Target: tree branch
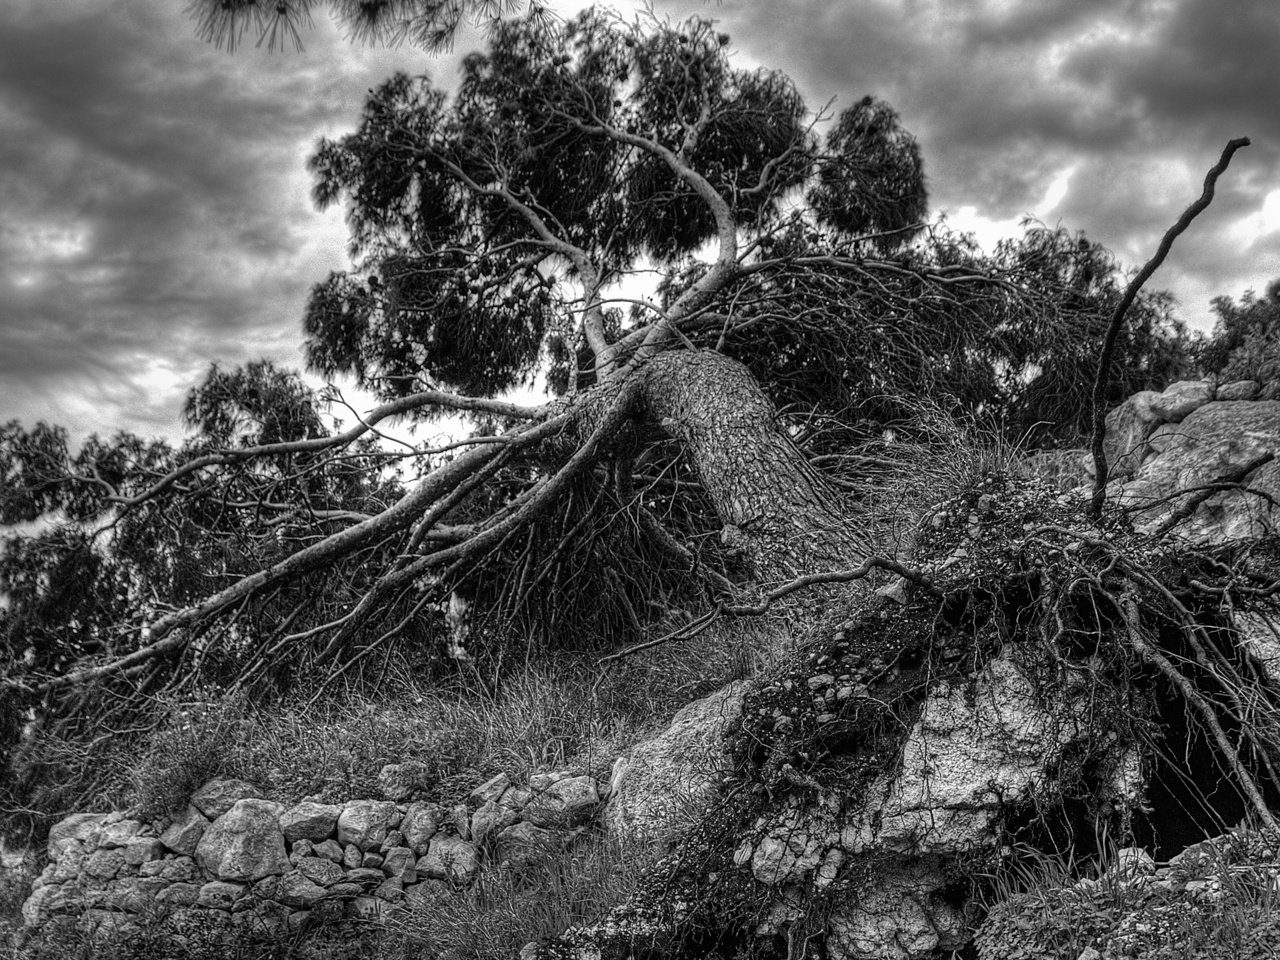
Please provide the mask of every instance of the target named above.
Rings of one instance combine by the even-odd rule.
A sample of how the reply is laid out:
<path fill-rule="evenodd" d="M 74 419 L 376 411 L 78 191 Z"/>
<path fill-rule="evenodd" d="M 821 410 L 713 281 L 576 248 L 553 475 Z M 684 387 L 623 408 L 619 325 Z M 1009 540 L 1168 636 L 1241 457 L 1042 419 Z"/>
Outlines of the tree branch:
<path fill-rule="evenodd" d="M 1101 515 L 1108 476 L 1108 466 L 1104 449 L 1107 388 L 1110 382 L 1115 344 L 1125 316 L 1141 288 L 1165 260 L 1175 240 L 1212 201 L 1217 179 L 1227 168 L 1236 151 L 1251 144 L 1249 138 L 1243 137 L 1228 141 L 1218 161 L 1206 174 L 1201 196 L 1189 206 L 1164 235 L 1156 252 L 1128 285 L 1112 316 L 1104 341 L 1093 390 L 1093 421 L 1092 454 L 1095 467 L 1094 485 L 1088 515 L 1096 521 Z"/>

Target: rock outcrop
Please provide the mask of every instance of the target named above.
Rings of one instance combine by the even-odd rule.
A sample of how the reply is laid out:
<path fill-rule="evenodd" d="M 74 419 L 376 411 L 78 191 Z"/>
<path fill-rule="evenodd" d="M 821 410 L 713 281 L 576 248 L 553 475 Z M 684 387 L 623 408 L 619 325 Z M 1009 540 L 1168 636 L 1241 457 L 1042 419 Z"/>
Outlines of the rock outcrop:
<path fill-rule="evenodd" d="M 633 832 L 661 819 L 665 798 L 694 792 L 704 811 L 632 901 L 595 923 L 525 950 L 525 958 L 622 958 L 638 945 L 661 955 L 692 956 L 727 937 L 819 940 L 832 960 L 918 960 L 961 947 L 972 937 L 975 915 L 965 901 L 965 877 L 993 867 L 1013 840 L 1038 823 L 1091 832 L 1098 817 L 1120 833 L 1145 816 L 1155 758 L 1143 730 L 1156 721 L 1152 705 L 1180 695 L 1161 686 L 1149 643 L 1188 643 L 1177 630 L 1155 637 L 1175 607 L 1151 614 L 1148 635 L 1120 616 L 1124 597 L 1155 582 L 1171 593 L 1201 573 L 1165 540 L 1128 527 L 1116 511 L 1104 531 L 1087 527 L 1081 494 L 1057 494 L 1028 481 L 990 478 L 985 486 L 939 506 L 923 525 L 917 565 L 934 593 L 900 582 L 774 672 L 687 708 L 666 732 L 618 763 L 605 822 L 612 831 Z M 1278 656 L 1267 616 L 1219 606 L 1211 586 L 1203 621 L 1224 646 L 1207 653 L 1247 678 Z M 1199 387 L 1172 391 L 1160 409 L 1190 428 L 1228 403 L 1208 401 Z M 1258 528 L 1234 526 L 1227 535 L 1248 539 Z M 1095 811 L 1073 828 L 1073 809 Z M 641 767 L 628 767 L 634 757 L 658 759 Z M 1225 561 L 1204 555 L 1205 570 Z M 696 755 L 695 765 L 666 761 Z M 1266 416 L 1267 402 L 1248 403 Z M 1138 684 L 1158 685 L 1135 695 Z"/>

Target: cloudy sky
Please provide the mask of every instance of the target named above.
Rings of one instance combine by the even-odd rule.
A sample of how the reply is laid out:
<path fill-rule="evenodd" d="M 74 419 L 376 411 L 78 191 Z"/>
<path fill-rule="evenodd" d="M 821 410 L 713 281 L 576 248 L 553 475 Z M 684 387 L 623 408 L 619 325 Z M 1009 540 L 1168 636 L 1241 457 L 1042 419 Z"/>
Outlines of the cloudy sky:
<path fill-rule="evenodd" d="M 367 90 L 396 68 L 422 72 L 448 83 L 472 37 L 449 57 L 350 46 L 322 17 L 299 55 L 244 47 L 231 56 L 196 40 L 180 0 L 6 0 L 0 10 L 0 420 L 62 422 L 77 437 L 121 429 L 175 437 L 182 396 L 214 359 L 227 367 L 261 355 L 298 367 L 301 310 L 309 286 L 346 262 L 342 211 L 315 212 L 303 163 L 319 137 L 351 129 Z M 659 14 L 715 16 L 745 64 L 777 66 L 794 76 L 814 107 L 834 97 L 838 109 L 871 92 L 890 101 L 923 144 L 933 210 L 991 243 L 1028 214 L 1086 232 L 1134 267 L 1150 256 L 1164 230 L 1199 192 L 1203 175 L 1232 136 L 1253 138 L 1220 182 L 1216 202 L 1181 240 L 1152 286 L 1174 290 L 1186 320 L 1206 326 L 1211 296 L 1262 287 L 1280 272 L 1280 4 L 1273 0 L 766 0 L 654 0 Z"/>

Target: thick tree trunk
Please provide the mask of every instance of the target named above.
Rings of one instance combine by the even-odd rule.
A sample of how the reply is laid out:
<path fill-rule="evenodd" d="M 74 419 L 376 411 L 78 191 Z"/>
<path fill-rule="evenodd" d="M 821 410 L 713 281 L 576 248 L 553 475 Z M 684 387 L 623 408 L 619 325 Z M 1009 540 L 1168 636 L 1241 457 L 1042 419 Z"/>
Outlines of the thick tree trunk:
<path fill-rule="evenodd" d="M 745 366 L 716 352 L 677 350 L 658 354 L 632 375 L 641 378 L 637 415 L 685 443 L 697 472 L 723 523 L 722 536 L 727 544 L 744 550 L 759 581 L 787 580 L 798 575 L 853 567 L 872 553 L 853 520 L 844 511 L 835 492 L 809 464 L 779 424 L 773 406 Z"/>

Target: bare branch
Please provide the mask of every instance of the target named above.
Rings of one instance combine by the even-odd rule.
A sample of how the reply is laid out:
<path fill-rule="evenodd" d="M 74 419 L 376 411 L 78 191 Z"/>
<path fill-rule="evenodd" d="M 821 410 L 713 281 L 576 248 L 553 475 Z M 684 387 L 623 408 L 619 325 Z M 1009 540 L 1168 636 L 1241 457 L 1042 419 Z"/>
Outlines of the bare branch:
<path fill-rule="evenodd" d="M 1156 252 L 1128 285 L 1112 316 L 1102 348 L 1093 393 L 1093 423 L 1092 454 L 1095 467 L 1094 484 L 1088 514 L 1095 520 L 1101 516 L 1108 476 L 1108 466 L 1104 449 L 1106 406 L 1106 393 L 1110 380 L 1115 344 L 1125 316 L 1141 288 L 1165 260 L 1175 240 L 1212 201 L 1217 179 L 1227 168 L 1236 151 L 1251 144 L 1249 138 L 1243 137 L 1228 141 L 1218 161 L 1206 174 L 1201 196 L 1189 206 L 1164 235 Z"/>

